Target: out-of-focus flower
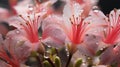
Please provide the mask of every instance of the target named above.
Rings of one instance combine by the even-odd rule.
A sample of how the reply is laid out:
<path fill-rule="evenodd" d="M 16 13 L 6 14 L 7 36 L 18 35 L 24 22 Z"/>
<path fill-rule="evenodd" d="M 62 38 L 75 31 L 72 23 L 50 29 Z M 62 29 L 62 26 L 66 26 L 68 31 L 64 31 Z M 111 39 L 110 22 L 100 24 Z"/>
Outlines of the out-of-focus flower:
<path fill-rule="evenodd" d="M 17 13 L 15 9 L 14 10 L 14 6 L 16 6 L 18 2 L 18 0 L 9 0 L 10 7 L 11 9 L 11 13 L 14 15 L 18 14 Z"/>
<path fill-rule="evenodd" d="M 2 0 L 0 1 L 0 8 L 2 8 L 2 9 L 6 9 L 7 12 L 8 12 L 7 14 L 4 15 L 7 15 L 8 14 L 10 16 L 16 15 L 17 13 L 16 13 L 16 10 L 14 9 L 14 6 L 16 6 L 18 0 Z M 4 14 L 4 12 L 3 13 Z M 1 10 L 0 11 L 1 11 Z M 8 13 L 9 13 L 9 14 Z"/>
<path fill-rule="evenodd" d="M 75 2 L 74 1 L 80 4 L 80 5 L 83 10 L 83 15 L 82 13 L 83 17 L 87 17 L 89 13 L 89 12 L 95 4 L 96 3 L 95 0 L 70 0 L 71 3 Z"/>
<path fill-rule="evenodd" d="M 36 0 L 36 6 L 34 8 L 36 13 L 38 13 L 44 17 L 42 18 L 45 18 L 51 14 L 57 14 L 62 15 L 64 6 L 65 5 L 65 1 L 59 0 L 51 0 L 40 3 L 40 2 Z"/>
<path fill-rule="evenodd" d="M 17 14 L 20 15 L 26 15 L 28 12 L 33 11 L 33 6 L 32 8 L 31 0 L 24 0 L 19 2 L 14 6 L 14 10 L 15 9 Z M 12 4 L 12 1 L 11 2 Z"/>
<path fill-rule="evenodd" d="M 23 46 L 24 42 L 20 41 L 22 42 L 19 41 L 19 42 L 15 40 L 10 39 L 12 38 L 7 38 L 7 39 L 3 41 L 2 37 L 1 36 L 0 34 L 0 58 L 3 60 L 0 60 L 0 65 L 1 63 L 3 67 L 6 67 L 4 66 L 9 67 L 20 67 L 21 64 L 26 60 L 30 53 L 30 48 L 28 46 L 24 45 Z"/>
<path fill-rule="evenodd" d="M 10 14 L 8 10 L 4 8 L 1 8 L 0 6 L 0 21 L 2 21 L 10 17 Z"/>

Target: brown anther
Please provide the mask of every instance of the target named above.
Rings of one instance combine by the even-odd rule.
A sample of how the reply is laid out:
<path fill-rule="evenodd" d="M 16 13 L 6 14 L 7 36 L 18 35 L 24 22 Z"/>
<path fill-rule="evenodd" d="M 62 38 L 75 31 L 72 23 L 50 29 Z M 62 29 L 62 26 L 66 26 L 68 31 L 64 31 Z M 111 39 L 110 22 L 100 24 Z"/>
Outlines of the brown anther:
<path fill-rule="evenodd" d="M 90 22 L 87 23 L 90 24 Z"/>
<path fill-rule="evenodd" d="M 71 23 L 72 25 L 73 23 L 71 18 L 70 17 L 69 19 Z"/>
<path fill-rule="evenodd" d="M 78 17 L 76 17 L 76 20 L 78 20 Z"/>
<path fill-rule="evenodd" d="M 96 38 L 95 34 L 94 36 L 93 34 L 93 38 Z"/>
<path fill-rule="evenodd" d="M 114 10 L 115 14 L 117 11 L 117 9 L 115 7 Z"/>
<path fill-rule="evenodd" d="M 112 29 L 115 27 L 111 26 Z"/>
<path fill-rule="evenodd" d="M 23 25 L 21 22 L 20 25 Z"/>
<path fill-rule="evenodd" d="M 25 24 L 28 25 L 28 22 Z"/>
<path fill-rule="evenodd" d="M 112 16 L 113 18 L 113 14 L 109 14 Z"/>
<path fill-rule="evenodd" d="M 109 17 L 109 14 L 106 14 L 107 17 Z"/>
<path fill-rule="evenodd" d="M 22 17 L 22 15 L 17 15 L 20 17 Z"/>
<path fill-rule="evenodd" d="M 29 18 L 30 18 L 30 16 L 26 16 Z"/>
<path fill-rule="evenodd" d="M 87 36 L 89 36 L 89 34 L 84 35 Z"/>

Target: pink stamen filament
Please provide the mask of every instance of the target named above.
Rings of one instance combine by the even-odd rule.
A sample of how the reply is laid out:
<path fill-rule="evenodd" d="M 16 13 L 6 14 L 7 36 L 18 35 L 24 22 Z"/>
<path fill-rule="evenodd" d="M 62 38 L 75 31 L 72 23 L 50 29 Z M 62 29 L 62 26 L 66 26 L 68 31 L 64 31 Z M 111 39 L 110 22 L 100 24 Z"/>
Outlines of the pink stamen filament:
<path fill-rule="evenodd" d="M 10 53 L 12 57 L 12 58 L 9 57 L 6 52 L 3 48 L 4 47 L 1 47 L 0 54 L 0 58 L 1 58 L 8 62 L 8 64 L 12 65 L 12 67 L 20 67 L 19 63 L 17 59 L 16 57 L 15 59 L 15 55 L 11 53 L 13 53 L 14 52 L 10 52 Z"/>
<path fill-rule="evenodd" d="M 74 14 L 73 16 L 70 20 L 72 25 L 72 32 L 73 30 L 72 34 L 73 32 L 72 42 L 77 45 L 78 44 L 82 42 L 82 38 L 84 33 L 85 33 L 85 30 L 88 24 L 83 22 L 84 21 L 80 18 L 82 17 L 76 17 L 75 19 Z"/>
<path fill-rule="evenodd" d="M 38 34 L 38 20 L 40 17 L 39 15 L 36 20 L 35 16 L 33 22 L 28 15 L 28 19 L 30 19 L 28 21 L 26 20 L 21 16 L 20 17 L 27 23 L 25 24 L 20 24 L 22 25 L 24 30 L 26 31 L 28 39 L 29 39 L 32 43 L 37 42 L 39 41 Z"/>
<path fill-rule="evenodd" d="M 114 22 L 113 20 L 114 24 L 116 22 L 116 23 L 113 28 L 109 27 L 111 26 L 110 22 L 108 22 L 109 25 L 108 30 L 108 34 L 106 35 L 108 35 L 105 40 L 105 42 L 110 44 L 114 44 L 115 41 L 118 40 L 118 37 L 120 33 L 120 17 L 119 15 L 118 20 L 115 18 Z M 116 19 L 117 21 L 115 21 Z M 112 17 L 112 19 L 113 19 L 113 18 Z"/>

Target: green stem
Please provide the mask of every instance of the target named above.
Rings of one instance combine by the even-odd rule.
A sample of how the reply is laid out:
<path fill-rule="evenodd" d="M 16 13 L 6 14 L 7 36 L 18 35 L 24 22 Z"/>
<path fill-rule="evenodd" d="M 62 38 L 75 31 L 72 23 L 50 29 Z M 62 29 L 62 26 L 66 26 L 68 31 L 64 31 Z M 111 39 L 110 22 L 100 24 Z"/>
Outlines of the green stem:
<path fill-rule="evenodd" d="M 55 67 L 54 63 L 52 62 L 50 58 L 46 58 L 46 60 L 53 66 L 51 67 Z"/>
<path fill-rule="evenodd" d="M 73 54 L 70 53 L 68 59 L 68 60 L 65 67 L 69 67 L 70 62 L 72 58 Z"/>

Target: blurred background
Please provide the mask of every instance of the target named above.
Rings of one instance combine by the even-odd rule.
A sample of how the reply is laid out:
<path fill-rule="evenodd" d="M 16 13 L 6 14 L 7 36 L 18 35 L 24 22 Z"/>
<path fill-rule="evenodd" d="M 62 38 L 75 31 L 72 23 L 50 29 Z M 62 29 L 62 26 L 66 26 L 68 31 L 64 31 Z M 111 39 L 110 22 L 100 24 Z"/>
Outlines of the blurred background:
<path fill-rule="evenodd" d="M 17 14 L 16 13 L 15 9 L 14 8 L 15 6 L 19 4 L 19 2 L 26 1 L 33 1 L 31 0 L 0 0 L 0 19 L 2 19 L 2 20 L 9 17 L 10 16 Z M 116 9 L 120 8 L 120 3 L 119 5 L 120 1 L 120 0 L 98 0 L 97 5 L 100 9 L 101 10 L 105 13 L 103 14 L 109 14 L 109 12 L 115 8 L 118 8 Z M 39 0 L 39 1 L 40 1 L 41 0 Z"/>

